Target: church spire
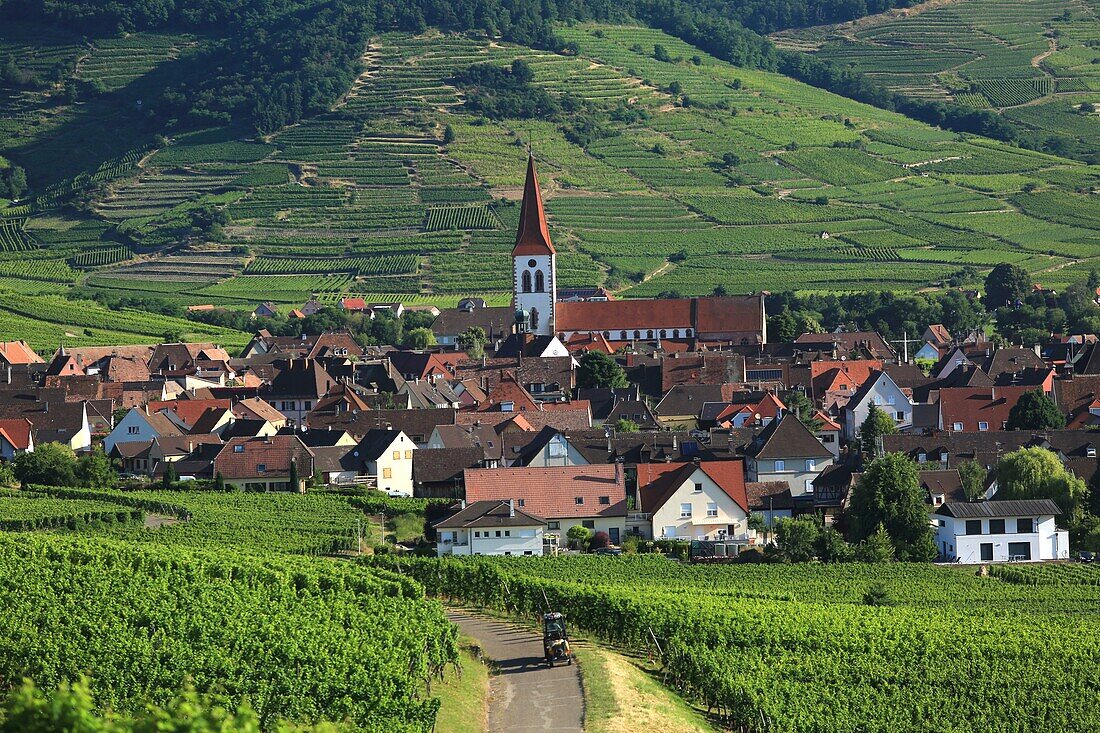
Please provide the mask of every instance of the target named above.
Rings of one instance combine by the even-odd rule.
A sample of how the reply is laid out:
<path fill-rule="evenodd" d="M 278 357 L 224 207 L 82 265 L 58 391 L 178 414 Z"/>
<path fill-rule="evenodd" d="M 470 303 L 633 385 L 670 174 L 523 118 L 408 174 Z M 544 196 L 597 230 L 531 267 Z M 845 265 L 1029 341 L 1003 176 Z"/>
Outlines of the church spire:
<path fill-rule="evenodd" d="M 529 156 L 518 230 L 513 255 L 541 255 L 554 254 L 555 250 L 550 238 L 533 156 Z"/>

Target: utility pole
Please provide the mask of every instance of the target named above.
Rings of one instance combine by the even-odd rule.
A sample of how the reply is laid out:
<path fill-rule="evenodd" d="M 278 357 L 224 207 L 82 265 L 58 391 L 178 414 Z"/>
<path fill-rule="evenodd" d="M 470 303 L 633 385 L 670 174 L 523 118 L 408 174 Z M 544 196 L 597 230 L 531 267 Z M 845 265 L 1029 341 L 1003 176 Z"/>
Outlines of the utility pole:
<path fill-rule="evenodd" d="M 363 539 L 362 534 L 361 519 L 357 518 L 356 523 L 357 541 L 358 551 L 358 555 L 362 556 L 362 541 Z"/>

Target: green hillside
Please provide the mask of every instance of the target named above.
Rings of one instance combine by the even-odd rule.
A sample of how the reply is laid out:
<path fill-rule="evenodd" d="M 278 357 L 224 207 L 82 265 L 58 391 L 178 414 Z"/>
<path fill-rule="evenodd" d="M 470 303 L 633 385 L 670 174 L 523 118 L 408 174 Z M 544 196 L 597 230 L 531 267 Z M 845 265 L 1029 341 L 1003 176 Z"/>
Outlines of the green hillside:
<path fill-rule="evenodd" d="M 954 0 L 929 2 L 907 11 L 897 11 L 837 25 L 782 31 L 772 36 L 779 46 L 813 52 L 819 57 L 862 72 L 890 89 L 910 96 L 953 101 L 972 107 L 997 109 L 1020 129 L 1023 136 L 1050 150 L 1100 161 L 1100 116 L 1081 105 L 1100 103 L 1100 23 L 1095 2 L 1088 0 Z"/>
<path fill-rule="evenodd" d="M 235 127 L 214 127 L 164 138 L 130 136 L 87 101 L 47 107 L 30 91 L 1 107 L 0 151 L 27 166 L 32 179 L 56 157 L 66 176 L 35 200 L 6 209 L 0 234 L 0 285 L 51 314 L 54 302 L 37 298 L 75 287 L 184 304 L 211 303 L 247 308 L 262 300 L 291 305 L 315 295 L 330 302 L 351 291 L 372 298 L 452 305 L 461 295 L 478 294 L 505 303 L 510 282 L 507 266 L 527 148 L 538 158 L 564 286 L 605 284 L 628 296 L 769 290 L 914 290 L 946 283 L 976 283 L 978 272 L 1000 262 L 1017 262 L 1049 286 L 1084 279 L 1100 254 L 1099 168 L 985 139 L 943 131 L 769 72 L 735 67 L 660 31 L 635 26 L 578 24 L 554 29 L 571 52 L 555 54 L 470 34 L 383 34 L 372 39 L 363 57 L 364 72 L 330 111 L 261 138 Z M 90 49 L 75 73 L 99 79 L 112 101 L 137 106 L 143 86 L 171 73 L 175 60 L 204 46 L 196 36 L 136 33 Z M 522 119 L 492 119 L 470 108 L 486 102 L 455 75 L 484 62 L 506 67 L 522 58 L 559 112 Z M 29 59 L 71 53 L 72 38 L 8 28 L 2 36 Z M 72 134 L 74 119 L 81 120 L 96 145 L 60 156 L 57 140 Z M 24 315 L 0 300 L 0 314 L 13 329 Z M 45 319 L 65 333 L 72 317 L 49 314 Z M 103 333 L 79 334 L 83 340 L 105 338 L 117 328 L 103 322 Z"/>

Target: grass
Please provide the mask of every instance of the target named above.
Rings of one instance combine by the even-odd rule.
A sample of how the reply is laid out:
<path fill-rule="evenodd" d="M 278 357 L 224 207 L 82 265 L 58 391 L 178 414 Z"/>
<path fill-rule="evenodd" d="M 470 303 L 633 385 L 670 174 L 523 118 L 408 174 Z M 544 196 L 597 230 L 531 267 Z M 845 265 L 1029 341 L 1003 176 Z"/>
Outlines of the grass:
<path fill-rule="evenodd" d="M 401 514 L 386 520 L 387 541 L 398 543 L 408 541 L 414 541 L 424 536 L 424 516 L 417 514 Z"/>
<path fill-rule="evenodd" d="M 667 733 L 711 733 L 717 729 L 708 723 L 704 715 L 660 683 L 655 669 L 640 658 L 623 655 L 607 648 L 584 642 L 577 642 L 574 647 L 582 682 L 585 702 L 585 733 L 635 733 L 640 730 Z"/>
<path fill-rule="evenodd" d="M 431 695 L 440 699 L 441 705 L 436 718 L 435 733 L 481 733 L 486 730 L 488 713 L 489 670 L 478 654 L 476 642 L 466 637 L 459 637 L 461 673 L 449 671 L 443 682 L 433 682 L 431 689 Z"/>

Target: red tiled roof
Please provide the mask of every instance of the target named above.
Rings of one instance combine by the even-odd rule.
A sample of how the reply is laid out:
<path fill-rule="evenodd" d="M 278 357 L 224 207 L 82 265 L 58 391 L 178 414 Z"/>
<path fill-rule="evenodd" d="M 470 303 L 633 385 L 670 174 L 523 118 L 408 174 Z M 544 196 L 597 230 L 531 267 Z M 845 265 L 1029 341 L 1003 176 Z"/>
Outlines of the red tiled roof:
<path fill-rule="evenodd" d="M 359 311 L 366 310 L 367 306 L 365 299 L 361 298 L 343 298 L 340 305 L 346 310 L 352 310 Z"/>
<path fill-rule="evenodd" d="M 547 255 L 554 254 L 555 250 L 550 237 L 533 157 L 529 157 L 517 235 L 513 255 Z"/>
<path fill-rule="evenodd" d="M 701 470 L 725 493 L 748 514 L 749 506 L 745 482 L 743 461 L 739 459 L 728 461 L 709 461 L 669 464 L 656 467 L 655 476 L 651 478 L 643 473 L 642 467 L 639 466 L 639 482 L 642 510 L 651 513 L 663 506 L 675 493 L 697 470 Z"/>
<path fill-rule="evenodd" d="M 695 315 L 695 327 L 698 334 L 737 332 L 763 332 L 765 320 L 762 294 L 749 296 L 703 297 L 694 299 Z"/>
<path fill-rule="evenodd" d="M 1008 420 L 1009 414 L 1022 394 L 1035 389 L 1029 386 L 1009 387 L 944 388 L 939 391 L 941 421 L 944 430 L 954 431 L 954 424 L 962 423 L 962 432 L 979 432 L 979 422 L 986 422 L 988 431 L 1002 430 L 1002 424 Z"/>
<path fill-rule="evenodd" d="M 17 450 L 25 450 L 29 447 L 31 438 L 32 426 L 31 422 L 25 418 L 17 418 L 13 419 L 0 419 L 0 435 Z"/>
<path fill-rule="evenodd" d="M 4 342 L 0 342 L 0 360 L 12 365 L 16 365 L 36 363 L 43 363 L 44 360 L 24 341 L 20 341 Z"/>
<path fill-rule="evenodd" d="M 621 339 L 620 329 L 641 330 L 640 338 L 646 338 L 646 329 L 692 329 L 691 299 L 625 299 L 613 301 L 562 302 L 557 304 L 556 327 L 560 332 L 579 331 L 609 331 L 611 339 Z M 627 333 L 627 340 L 632 339 L 632 333 Z"/>
<path fill-rule="evenodd" d="M 162 410 L 168 410 L 174 413 L 188 426 L 193 426 L 204 413 L 210 409 L 228 410 L 231 406 L 231 399 L 184 399 L 182 400 L 160 401 L 153 401 L 149 403 L 148 408 L 149 412 L 158 412 Z"/>
<path fill-rule="evenodd" d="M 524 500 L 523 509 L 538 516 L 550 519 L 581 517 L 602 517 L 625 516 L 627 509 L 625 487 L 622 471 L 617 465 L 590 465 L 586 466 L 539 468 L 467 469 L 464 474 L 467 501 L 510 499 Z M 600 504 L 600 497 L 607 497 L 608 504 Z M 577 498 L 581 498 L 584 503 L 577 504 Z"/>
<path fill-rule="evenodd" d="M 289 475 L 291 462 L 296 461 L 299 474 L 302 478 L 310 476 L 313 469 L 308 450 L 295 435 L 276 435 L 264 438 L 235 438 L 230 440 L 218 454 L 214 461 L 214 470 L 221 473 L 226 480 L 250 478 L 258 478 L 266 476 L 285 477 Z M 261 464 L 264 468 L 263 473 L 257 470 Z"/>

